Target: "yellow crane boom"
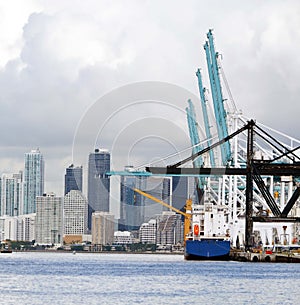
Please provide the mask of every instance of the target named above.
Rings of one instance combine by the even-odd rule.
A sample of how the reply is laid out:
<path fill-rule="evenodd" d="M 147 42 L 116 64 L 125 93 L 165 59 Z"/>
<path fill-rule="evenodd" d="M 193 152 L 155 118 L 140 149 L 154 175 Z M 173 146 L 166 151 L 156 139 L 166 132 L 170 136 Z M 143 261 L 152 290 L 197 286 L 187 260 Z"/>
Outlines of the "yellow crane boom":
<path fill-rule="evenodd" d="M 192 205 L 192 200 L 187 198 L 185 208 L 186 212 L 182 212 L 182 211 L 172 206 L 153 196 L 145 192 L 140 190 L 141 189 L 134 188 L 133 190 L 137 193 L 141 194 L 141 195 L 154 201 L 174 211 L 175 212 L 184 216 L 184 241 L 186 240 L 189 235 L 189 234 L 191 231 Z"/>

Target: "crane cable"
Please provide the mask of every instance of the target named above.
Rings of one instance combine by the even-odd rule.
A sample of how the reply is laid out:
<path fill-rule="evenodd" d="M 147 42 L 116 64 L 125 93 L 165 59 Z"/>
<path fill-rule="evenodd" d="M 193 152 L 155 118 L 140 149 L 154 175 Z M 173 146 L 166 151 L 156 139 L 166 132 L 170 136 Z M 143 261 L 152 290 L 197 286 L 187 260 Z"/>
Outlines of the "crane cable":
<path fill-rule="evenodd" d="M 221 72 L 221 75 L 225 85 L 227 91 L 229 96 L 229 100 L 230 100 L 232 105 L 234 109 L 234 112 L 237 112 L 238 111 L 232 94 L 226 77 L 225 74 L 225 72 L 223 68 L 220 60 L 218 60 L 219 67 Z"/>

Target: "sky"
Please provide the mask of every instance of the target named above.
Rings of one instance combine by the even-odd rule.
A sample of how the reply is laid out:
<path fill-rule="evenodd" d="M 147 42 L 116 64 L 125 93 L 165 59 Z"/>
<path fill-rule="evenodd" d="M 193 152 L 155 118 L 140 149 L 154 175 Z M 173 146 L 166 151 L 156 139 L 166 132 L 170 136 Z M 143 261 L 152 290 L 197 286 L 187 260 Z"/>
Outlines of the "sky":
<path fill-rule="evenodd" d="M 197 102 L 198 86 L 195 74 L 198 67 L 203 69 L 205 87 L 209 86 L 203 45 L 209 29 L 213 29 L 216 49 L 222 56 L 222 63 L 235 103 L 244 115 L 297 138 L 300 128 L 299 111 L 300 77 L 300 1 L 257 1 L 213 1 L 192 0 L 188 1 L 106 1 L 102 0 L 72 1 L 11 0 L 0 2 L 0 99 L 1 109 L 0 132 L 0 173 L 11 173 L 24 169 L 24 154 L 32 149 L 39 148 L 44 156 L 46 164 L 45 191 L 62 195 L 65 168 L 71 164 L 87 166 L 88 155 L 95 147 L 106 148 L 112 153 L 112 170 L 122 170 L 125 165 L 138 166 L 156 161 L 163 157 L 186 148 L 190 145 L 185 113 L 188 97 Z M 197 114 L 201 117 L 199 106 L 196 102 Z M 170 160 L 166 160 L 162 163 L 167 165 Z"/>

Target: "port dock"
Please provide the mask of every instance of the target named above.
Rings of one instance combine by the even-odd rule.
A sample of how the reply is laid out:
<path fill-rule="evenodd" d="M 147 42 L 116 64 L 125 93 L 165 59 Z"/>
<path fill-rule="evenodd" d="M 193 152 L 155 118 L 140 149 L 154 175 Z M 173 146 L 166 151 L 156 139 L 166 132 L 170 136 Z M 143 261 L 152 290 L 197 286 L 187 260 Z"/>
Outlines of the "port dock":
<path fill-rule="evenodd" d="M 244 262 L 253 262 L 258 263 L 256 262 L 275 263 L 300 263 L 300 252 L 295 252 L 291 251 L 274 253 L 270 251 L 260 251 L 254 252 L 237 250 L 233 248 L 230 252 L 230 260 Z"/>

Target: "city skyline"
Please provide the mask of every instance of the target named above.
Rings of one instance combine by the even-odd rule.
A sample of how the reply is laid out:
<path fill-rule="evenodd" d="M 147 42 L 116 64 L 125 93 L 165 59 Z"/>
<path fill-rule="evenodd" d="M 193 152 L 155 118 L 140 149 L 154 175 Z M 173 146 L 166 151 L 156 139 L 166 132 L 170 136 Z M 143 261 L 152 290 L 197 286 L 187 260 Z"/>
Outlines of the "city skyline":
<path fill-rule="evenodd" d="M 65 167 L 72 163 L 86 166 L 85 153 L 78 156 L 73 145 L 80 122 L 100 97 L 117 88 L 142 81 L 154 81 L 177 85 L 198 96 L 197 80 L 195 74 L 197 68 L 206 68 L 203 46 L 208 29 L 213 28 L 217 50 L 223 55 L 222 63 L 236 106 L 248 117 L 295 137 L 299 129 L 297 116 L 300 87 L 297 81 L 298 50 L 300 38 L 297 32 L 299 25 L 298 13 L 300 4 L 296 1 L 275 1 L 263 3 L 257 0 L 238 6 L 236 1 L 221 3 L 192 1 L 187 4 L 175 1 L 162 3 L 155 0 L 145 4 L 134 1 L 130 4 L 89 1 L 85 4 L 62 1 L 43 3 L 37 0 L 29 1 L 3 1 L 0 5 L 1 18 L 0 79 L 3 93 L 0 99 L 2 112 L 0 167 L 5 174 L 10 167 L 15 174 L 23 164 L 23 152 L 39 146 L 47 162 L 47 179 L 46 190 L 62 194 L 61 181 Z M 83 143 L 90 152 L 96 146 L 109 148 L 113 155 L 113 169 L 119 169 L 128 164 L 141 165 L 172 153 L 171 145 L 177 150 L 190 146 L 184 112 L 187 101 L 176 96 L 170 101 L 168 110 L 157 103 L 151 106 L 134 104 L 136 89 L 130 100 L 116 99 L 104 104 L 93 122 L 96 131 Z M 103 124 L 113 125 L 105 135 L 101 132 Z M 183 111 L 170 115 L 170 108 L 177 107 Z M 208 86 L 207 76 L 204 72 L 204 86 Z M 19 13 L 15 15 L 15 7 L 19 7 Z M 170 133 L 178 134 L 176 140 Z M 147 129 L 141 134 L 142 125 Z M 243 26 L 236 27 L 237 22 Z M 161 133 L 165 129 L 169 132 Z"/>

